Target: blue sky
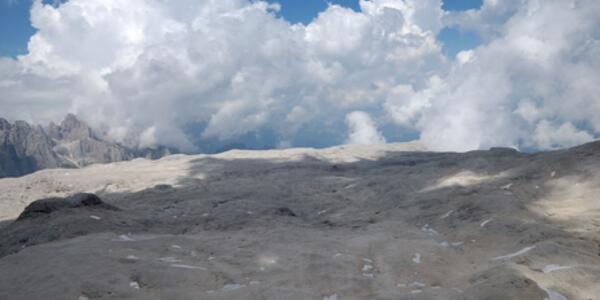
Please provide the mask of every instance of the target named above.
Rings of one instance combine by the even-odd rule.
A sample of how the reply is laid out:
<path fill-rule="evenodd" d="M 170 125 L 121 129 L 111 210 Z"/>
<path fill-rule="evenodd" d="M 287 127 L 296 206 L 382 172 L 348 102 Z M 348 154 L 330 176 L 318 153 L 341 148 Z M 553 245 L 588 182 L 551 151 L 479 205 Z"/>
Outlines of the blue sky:
<path fill-rule="evenodd" d="M 281 13 L 284 18 L 293 23 L 301 22 L 306 24 L 312 20 L 319 12 L 324 10 L 327 6 L 327 3 L 336 4 L 351 8 L 357 11 L 360 9 L 358 0 L 277 0 L 266 0 L 271 3 L 276 2 L 282 4 L 282 9 Z M 443 9 L 450 11 L 457 11 L 478 8 L 481 6 L 483 0 L 444 0 L 443 5 Z"/>
<path fill-rule="evenodd" d="M 29 9 L 31 4 L 31 0 L 0 0 L 0 56 L 8 56 L 13 57 L 27 52 L 27 42 L 29 38 L 35 31 L 31 26 L 29 20 Z M 359 7 L 358 0 L 268 0 L 268 2 L 278 2 L 282 5 L 281 16 L 290 22 L 295 23 L 308 23 L 327 7 L 328 3 L 341 5 L 359 11 Z M 478 45 L 480 41 L 477 35 L 473 33 L 461 32 L 451 28 L 446 28 L 439 34 L 438 39 L 444 44 L 444 53 L 452 58 L 459 51 L 472 48 Z M 443 9 L 451 11 L 471 9 L 480 7 L 482 0 L 445 0 L 443 4 Z M 49 0 L 43 2 L 53 2 Z"/>
<path fill-rule="evenodd" d="M 30 36 L 34 33 L 34 29 L 30 26 L 29 17 L 29 10 L 31 3 L 30 1 L 18 1 L 0 0 L 0 56 L 13 56 L 25 53 L 27 49 L 27 42 Z"/>

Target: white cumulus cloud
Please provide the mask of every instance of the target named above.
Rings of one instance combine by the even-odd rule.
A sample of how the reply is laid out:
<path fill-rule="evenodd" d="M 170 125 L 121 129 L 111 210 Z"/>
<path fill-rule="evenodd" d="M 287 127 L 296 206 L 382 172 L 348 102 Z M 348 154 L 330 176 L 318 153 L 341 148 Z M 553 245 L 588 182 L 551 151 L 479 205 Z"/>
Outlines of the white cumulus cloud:
<path fill-rule="evenodd" d="M 385 139 L 382 135 L 377 129 L 373 121 L 367 113 L 359 111 L 355 111 L 350 113 L 346 116 L 346 121 L 349 131 L 347 143 L 352 144 L 378 144 L 385 143 Z"/>
<path fill-rule="evenodd" d="M 600 132 L 600 85 L 594 84 L 600 77 L 600 19 L 596 17 L 600 12 L 600 2 L 591 0 L 569 1 L 556 0 L 540 1 L 502 1 L 486 0 L 481 11 L 469 11 L 462 13 L 467 27 L 484 29 L 481 34 L 487 34 L 487 43 L 470 52 L 468 60 L 453 65 L 452 70 L 445 78 L 445 86 L 432 97 L 431 109 L 426 110 L 420 122 L 421 139 L 433 149 L 467 150 L 501 145 L 528 148 L 547 149 L 571 146 L 597 137 Z"/>
<path fill-rule="evenodd" d="M 598 137 L 600 133 L 600 18 L 600 2 L 593 0 L 506 0 L 485 0 L 482 9 L 449 13 L 441 10 L 441 0 L 360 0 L 360 12 L 332 4 L 308 25 L 291 24 L 278 16 L 279 5 L 247 0 L 138 0 L 124 1 L 102 0 L 74 0 L 47 6 L 38 0 L 32 4 L 31 23 L 38 30 L 29 40 L 28 53 L 17 58 L 0 58 L 0 104 L 2 117 L 39 122 L 58 121 L 68 112 L 77 114 L 116 141 L 143 146 L 162 144 L 192 150 L 204 141 L 214 139 L 231 140 L 251 134 L 268 132 L 275 137 L 274 146 L 292 146 L 304 143 L 308 136 L 339 143 L 356 141 L 381 142 L 386 140 L 381 132 L 416 132 L 427 146 L 436 150 L 469 150 L 499 145 L 545 149 L 569 146 Z M 483 37 L 484 45 L 461 52 L 456 59 L 446 59 L 436 36 L 445 25 L 476 31 Z M 191 124 L 200 124 L 192 134 L 186 129 Z"/>
<path fill-rule="evenodd" d="M 34 2 L 31 12 L 32 25 L 38 30 L 29 42 L 29 53 L 14 60 L 5 58 L 0 65 L 1 88 L 3 112 L 9 117 L 41 122 L 60 119 L 66 112 L 74 112 L 104 130 L 109 137 L 122 142 L 146 144 L 150 141 L 192 149 L 190 139 L 181 129 L 191 122 L 207 124 L 200 137 L 229 139 L 255 131 L 269 129 L 277 131 L 281 141 L 292 144 L 296 133 L 327 119 L 334 124 L 343 124 L 345 114 L 356 109 L 372 110 L 382 115 L 381 104 L 396 86 L 414 85 L 417 90 L 425 87 L 430 73 L 436 73 L 445 62 L 435 38 L 440 22 L 439 0 L 425 2 L 378 0 L 361 2 L 363 13 L 332 5 L 308 25 L 293 25 L 275 15 L 280 6 L 258 1 L 237 0 L 181 1 L 143 0 L 121 1 L 91 0 L 72 0 L 55 6 Z"/>

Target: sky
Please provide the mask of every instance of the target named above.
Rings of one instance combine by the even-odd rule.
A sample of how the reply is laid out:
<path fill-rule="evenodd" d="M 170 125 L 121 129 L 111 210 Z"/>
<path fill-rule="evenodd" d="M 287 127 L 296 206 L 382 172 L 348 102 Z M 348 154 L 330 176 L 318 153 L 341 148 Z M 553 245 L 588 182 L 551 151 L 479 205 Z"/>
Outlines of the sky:
<path fill-rule="evenodd" d="M 307 146 L 322 147 L 347 143 L 370 144 L 418 139 L 431 149 L 461 151 L 501 146 L 538 150 L 563 148 L 594 140 L 600 135 L 600 89 L 596 83 L 600 76 L 600 2 L 592 0 L 329 0 L 276 0 L 260 1 L 238 0 L 138 0 L 124 1 L 82 0 L 58 1 L 0 0 L 0 113 L 4 118 L 39 122 L 58 121 L 67 113 L 75 113 L 99 129 L 106 138 L 134 146 L 171 145 L 187 151 L 210 151 L 231 144 L 260 148 Z"/>
<path fill-rule="evenodd" d="M 35 31 L 29 20 L 29 11 L 31 7 L 31 0 L 0 0 L 0 35 L 3 41 L 0 45 L 0 56 L 7 56 L 14 57 L 27 53 L 27 43 Z M 350 8 L 356 11 L 360 11 L 359 0 L 268 0 L 269 3 L 281 3 L 281 11 L 277 14 L 290 22 L 308 24 L 331 4 L 335 4 Z M 463 32 L 447 27 L 438 37 L 445 46 L 444 53 L 449 56 L 453 56 L 463 49 L 470 49 L 479 44 L 479 40 L 475 32 Z M 443 9 L 449 11 L 461 11 L 480 8 L 483 0 L 445 0 L 442 4 Z M 43 0 L 44 3 L 52 4 L 59 2 L 50 0 Z"/>
<path fill-rule="evenodd" d="M 29 10 L 32 3 L 26 2 L 16 2 L 5 0 L 0 0 L 0 36 L 2 40 L 0 44 L 0 56 L 14 56 L 18 54 L 25 54 L 27 51 L 27 43 L 29 39 L 35 32 L 29 21 Z"/>

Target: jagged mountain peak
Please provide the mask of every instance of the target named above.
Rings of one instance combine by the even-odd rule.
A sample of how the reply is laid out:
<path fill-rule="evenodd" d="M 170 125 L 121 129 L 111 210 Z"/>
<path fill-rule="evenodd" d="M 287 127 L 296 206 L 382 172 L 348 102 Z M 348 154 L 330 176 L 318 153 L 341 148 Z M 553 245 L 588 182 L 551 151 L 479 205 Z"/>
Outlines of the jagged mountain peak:
<path fill-rule="evenodd" d="M 73 114 L 68 114 L 62 122 L 58 125 L 52 122 L 45 128 L 39 125 L 31 125 L 24 121 L 17 121 L 13 124 L 4 119 L 0 119 L 0 177 L 7 177 L 21 176 L 41 169 L 62 167 L 67 168 L 80 167 L 97 163 L 107 163 L 132 159 L 138 157 L 144 157 L 156 159 L 175 151 L 161 146 L 155 149 L 132 149 L 117 143 L 105 140 L 96 135 L 90 126 Z"/>
<path fill-rule="evenodd" d="M 68 114 L 62 122 L 58 125 L 52 122 L 48 125 L 47 130 L 50 137 L 57 140 L 65 140 L 69 141 L 80 140 L 91 138 L 95 138 L 94 132 L 90 126 L 86 123 L 78 118 L 73 114 Z"/>
<path fill-rule="evenodd" d="M 0 117 L 0 130 L 7 130 L 11 128 L 11 123 L 7 120 L 3 118 Z"/>

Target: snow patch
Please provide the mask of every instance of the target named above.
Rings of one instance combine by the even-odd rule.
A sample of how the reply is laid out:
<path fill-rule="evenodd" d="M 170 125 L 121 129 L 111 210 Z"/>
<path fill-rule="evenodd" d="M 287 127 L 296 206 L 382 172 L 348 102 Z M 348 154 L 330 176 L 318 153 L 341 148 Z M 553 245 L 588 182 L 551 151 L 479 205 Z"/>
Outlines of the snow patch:
<path fill-rule="evenodd" d="M 138 289 L 139 291 L 140 287 L 140 286 L 138 282 L 134 281 L 130 282 L 129 286 L 134 289 Z"/>
<path fill-rule="evenodd" d="M 189 269 L 206 270 L 207 270 L 206 268 L 198 266 L 187 265 L 183 264 L 172 264 L 169 266 L 174 268 Z"/>
<path fill-rule="evenodd" d="M 114 241 L 125 242 L 129 242 L 134 241 L 136 240 L 132 238 L 128 235 L 119 235 L 119 237 L 118 238 L 113 240 Z"/>
<path fill-rule="evenodd" d="M 493 220 L 494 219 L 488 219 L 484 221 L 480 224 L 480 228 L 481 226 L 482 228 L 486 226 L 487 224 Z"/>
<path fill-rule="evenodd" d="M 337 300 L 339 299 L 337 294 L 335 293 L 336 294 L 331 294 L 333 295 L 323 297 L 323 300 Z"/>
<path fill-rule="evenodd" d="M 371 271 L 374 269 L 373 264 L 373 260 L 372 260 L 368 258 L 364 258 L 362 259 L 364 263 L 362 270 L 362 275 L 369 278 L 374 278 L 374 274 Z"/>
<path fill-rule="evenodd" d="M 346 189 L 350 189 L 358 185 L 355 183 L 353 184 L 351 184 L 343 188 Z"/>
<path fill-rule="evenodd" d="M 439 233 L 435 230 L 433 228 L 429 227 L 429 224 L 425 224 L 421 229 L 423 231 L 429 234 L 430 235 L 438 235 Z"/>
<path fill-rule="evenodd" d="M 422 289 L 422 288 L 426 287 L 426 284 L 416 281 L 415 281 L 410 284 L 411 287 L 416 288 Z"/>
<path fill-rule="evenodd" d="M 421 263 L 421 255 L 420 253 L 416 253 L 413 258 L 414 259 L 412 259 L 414 263 L 419 264 Z"/>
<path fill-rule="evenodd" d="M 562 266 L 554 264 L 549 264 L 551 265 L 547 265 L 542 268 L 543 273 L 550 273 L 556 271 L 568 269 L 574 268 L 571 266 Z"/>
<path fill-rule="evenodd" d="M 460 246 L 464 244 L 464 241 L 452 242 L 444 241 L 439 244 L 443 247 L 446 248 L 450 246 L 454 246 L 455 247 Z"/>
<path fill-rule="evenodd" d="M 440 219 L 445 219 L 449 217 L 454 211 L 455 210 L 451 210 L 447 212 L 447 213 L 440 217 Z"/>
<path fill-rule="evenodd" d="M 181 262 L 181 260 L 175 257 L 162 257 L 164 258 L 159 258 L 160 261 L 170 263 L 174 263 Z"/>
<path fill-rule="evenodd" d="M 525 254 L 531 250 L 535 248 L 535 246 L 531 246 L 522 249 L 514 253 L 508 254 L 509 255 L 499 256 L 492 259 L 493 260 L 501 260 L 508 259 L 519 256 Z"/>
<path fill-rule="evenodd" d="M 548 295 L 548 297 L 543 300 L 568 300 L 567 298 L 559 293 L 554 291 L 550 289 L 544 288 L 542 286 L 542 288 Z"/>
<path fill-rule="evenodd" d="M 223 286 L 222 290 L 225 291 L 230 291 L 240 289 L 245 287 L 245 285 L 237 284 L 227 284 Z"/>

